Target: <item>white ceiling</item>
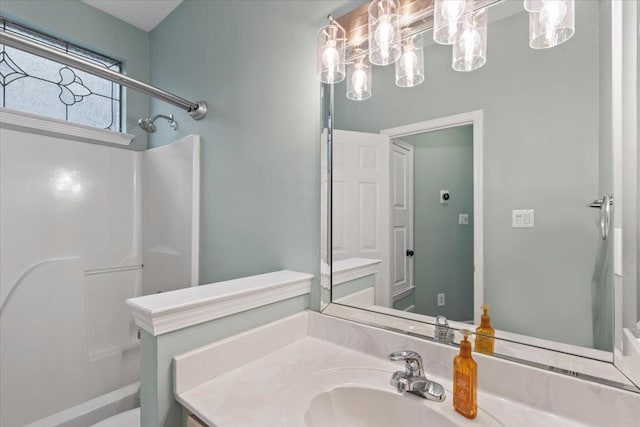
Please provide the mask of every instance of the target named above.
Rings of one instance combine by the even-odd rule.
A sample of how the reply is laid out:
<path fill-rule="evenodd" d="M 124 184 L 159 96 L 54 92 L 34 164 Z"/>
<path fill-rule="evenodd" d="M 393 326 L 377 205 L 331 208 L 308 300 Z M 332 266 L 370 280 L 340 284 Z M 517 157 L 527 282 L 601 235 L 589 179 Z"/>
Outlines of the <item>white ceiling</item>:
<path fill-rule="evenodd" d="M 152 30 L 174 10 L 184 0 L 81 0 L 82 2 L 101 10 L 138 28 L 144 31 L 148 32 Z M 499 20 L 517 13 L 522 12 L 521 2 L 513 1 L 503 3 L 500 8 L 491 8 L 491 12 L 488 17 L 491 22 Z"/>
<path fill-rule="evenodd" d="M 82 0 L 82 2 L 101 10 L 138 28 L 144 31 L 149 32 L 154 28 L 180 4 L 184 0 Z"/>

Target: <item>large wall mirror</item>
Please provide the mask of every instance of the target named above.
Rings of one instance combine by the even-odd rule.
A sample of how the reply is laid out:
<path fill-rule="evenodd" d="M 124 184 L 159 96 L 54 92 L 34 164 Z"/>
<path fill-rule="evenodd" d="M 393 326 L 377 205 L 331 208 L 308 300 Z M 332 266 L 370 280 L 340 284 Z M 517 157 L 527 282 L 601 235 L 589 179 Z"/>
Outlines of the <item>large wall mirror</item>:
<path fill-rule="evenodd" d="M 529 48 L 529 15 L 520 1 L 502 1 L 488 7 L 488 45 L 485 65 L 470 73 L 452 70 L 452 47 L 434 43 L 431 30 L 423 33 L 424 82 L 412 88 L 397 86 L 395 65 L 371 67 L 370 98 L 359 102 L 346 98 L 354 75 L 335 85 L 324 85 L 325 129 L 323 136 L 323 216 L 331 246 L 323 248 L 323 300 L 358 309 L 433 324 L 446 320 L 451 327 L 475 329 L 480 323 L 481 306 L 487 304 L 497 339 L 604 362 L 613 362 L 617 320 L 623 316 L 613 308 L 616 278 L 616 227 L 620 227 L 615 178 L 614 121 L 612 63 L 617 52 L 612 47 L 612 14 L 616 12 L 610 1 L 575 1 L 576 33 L 570 40 L 552 49 Z M 635 289 L 632 316 L 639 320 L 640 294 Z"/>

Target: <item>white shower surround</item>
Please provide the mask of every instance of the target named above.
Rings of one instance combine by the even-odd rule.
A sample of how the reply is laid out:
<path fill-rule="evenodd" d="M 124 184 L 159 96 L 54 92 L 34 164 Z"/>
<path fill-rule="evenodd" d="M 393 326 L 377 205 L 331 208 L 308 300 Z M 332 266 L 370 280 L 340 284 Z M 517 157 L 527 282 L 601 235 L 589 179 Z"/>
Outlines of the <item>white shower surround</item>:
<path fill-rule="evenodd" d="M 2 235 L 0 249 L 0 426 L 24 425 L 53 415 L 70 414 L 69 410 L 138 381 L 140 361 L 136 327 L 124 302 L 127 298 L 197 284 L 198 258 L 198 230 L 191 225 L 199 223 L 199 136 L 189 136 L 165 148 L 139 152 L 114 148 L 115 144 L 128 145 L 131 136 L 3 109 L 0 113 L 0 227 Z M 162 234 L 163 242 L 153 241 L 172 254 L 170 265 L 180 272 L 158 280 L 164 273 L 153 270 L 153 254 L 144 272 L 155 284 L 142 283 L 142 265 L 149 248 L 144 246 L 142 218 L 145 205 L 164 210 L 162 218 L 153 222 L 144 232 Z M 170 240 L 186 231 L 193 231 L 179 241 Z M 178 222 L 167 224 L 167 218 L 178 218 Z M 168 188 L 160 180 L 173 184 Z M 145 162 L 153 166 L 143 168 Z"/>

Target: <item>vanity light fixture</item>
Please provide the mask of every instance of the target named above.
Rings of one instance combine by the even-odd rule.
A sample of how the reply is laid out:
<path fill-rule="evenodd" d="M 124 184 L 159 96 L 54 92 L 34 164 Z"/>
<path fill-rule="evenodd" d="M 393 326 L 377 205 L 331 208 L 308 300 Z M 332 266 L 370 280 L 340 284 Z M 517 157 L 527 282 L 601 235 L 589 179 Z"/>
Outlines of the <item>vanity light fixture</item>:
<path fill-rule="evenodd" d="M 357 58 L 347 66 L 347 90 L 346 95 L 349 100 L 362 101 L 368 99 L 372 96 L 372 92 L 371 88 L 372 82 L 372 78 L 371 65 L 367 59 L 367 55 L 363 53 L 362 55 Z"/>
<path fill-rule="evenodd" d="M 400 22 L 399 5 L 397 0 L 374 0 L 369 4 L 368 11 L 368 30 L 369 52 L 369 60 L 372 64 L 384 66 L 395 63 L 400 57 L 401 53 L 401 45 Z"/>
<path fill-rule="evenodd" d="M 436 43 L 447 45 L 451 45 L 455 42 L 458 31 L 460 21 L 467 10 L 473 10 L 473 0 L 435 0 L 434 4 L 433 21 L 433 38 Z"/>
<path fill-rule="evenodd" d="M 531 8 L 529 19 L 529 44 L 531 48 L 538 49 L 551 48 L 563 43 L 571 38 L 575 32 L 575 0 L 528 0 L 529 4 L 524 6 Z"/>
<path fill-rule="evenodd" d="M 417 35 L 408 37 L 402 41 L 402 53 L 400 58 L 395 64 L 395 73 L 397 86 L 402 87 L 413 87 L 418 85 L 424 81 L 424 61 L 423 38 L 421 33 Z"/>
<path fill-rule="evenodd" d="M 412 87 L 424 82 L 424 66 L 423 33 L 431 29 L 435 43 L 453 45 L 452 69 L 462 72 L 473 71 L 483 66 L 487 59 L 487 44 L 488 8 L 499 0 L 372 0 L 340 18 L 340 23 L 329 15 L 329 23 L 318 31 L 317 58 L 317 70 L 320 81 L 329 84 L 339 83 L 347 78 L 347 98 L 353 100 L 365 100 L 371 97 L 372 65 L 383 65 L 395 64 L 396 85 L 400 87 Z M 570 39 L 575 32 L 575 0 L 523 0 L 525 10 L 529 12 L 529 44 L 531 48 L 541 49 L 554 47 Z M 401 34 L 400 25 L 405 28 Z"/>
<path fill-rule="evenodd" d="M 487 40 L 487 30 L 488 18 L 487 7 L 479 10 L 466 13 L 460 23 L 458 31 L 459 35 L 453 46 L 453 51 L 452 66 L 454 70 L 459 71 L 468 72 L 478 69 L 486 63 Z"/>
<path fill-rule="evenodd" d="M 341 82 L 345 77 L 346 32 L 329 14 L 328 18 L 329 24 L 323 27 L 318 31 L 317 50 L 317 71 L 321 82 L 329 84 L 333 84 Z"/>

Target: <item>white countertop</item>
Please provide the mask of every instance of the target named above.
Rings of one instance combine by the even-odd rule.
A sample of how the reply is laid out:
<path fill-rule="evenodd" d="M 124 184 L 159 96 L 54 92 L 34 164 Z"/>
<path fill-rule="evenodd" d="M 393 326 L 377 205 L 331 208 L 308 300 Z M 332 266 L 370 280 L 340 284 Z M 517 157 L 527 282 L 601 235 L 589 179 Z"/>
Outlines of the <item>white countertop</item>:
<path fill-rule="evenodd" d="M 371 354 L 389 350 L 385 345 L 392 345 L 394 350 L 409 349 L 414 338 L 349 323 L 314 313 L 303 313 L 259 328 L 176 357 L 175 370 L 176 398 L 187 409 L 209 425 L 217 427 L 301 427 L 308 403 L 303 392 L 305 386 L 308 394 L 310 385 L 327 391 L 339 383 L 315 379 L 329 375 L 339 382 L 343 372 L 369 371 L 377 373 L 359 377 L 370 387 L 394 392 L 388 381 L 394 371 L 403 369 L 403 365 Z M 450 359 L 452 348 L 426 342 L 427 347 L 419 350 L 425 360 L 426 377 L 442 384 L 447 392 L 446 402 L 420 401 L 447 418 L 454 420 L 461 425 L 487 426 L 570 427 L 597 425 L 625 427 L 640 414 L 640 396 L 595 384 L 474 354 L 484 374 L 479 373 L 478 418 L 469 421 L 455 412 L 452 406 L 452 385 L 448 373 L 451 368 Z M 531 396 L 529 404 L 492 393 L 486 389 L 510 392 L 515 396 Z M 349 345 L 340 345 L 333 341 L 333 335 L 342 337 Z M 380 339 L 389 333 L 390 341 L 382 344 Z M 234 361 L 238 354 L 242 360 Z"/>
<path fill-rule="evenodd" d="M 386 370 L 390 379 L 393 372 L 402 368 L 400 364 L 372 357 L 322 340 L 307 336 L 266 356 L 177 395 L 178 401 L 210 426 L 223 427 L 301 427 L 286 423 L 290 420 L 288 412 L 293 410 L 291 402 L 295 400 L 296 385 L 304 379 L 330 369 L 347 368 L 366 368 Z M 496 426 L 494 418 L 506 426 L 550 427 L 576 427 L 585 425 L 480 391 L 478 395 L 479 414 L 475 420 L 468 420 L 455 412 L 452 406 L 451 381 L 443 378 L 429 377 L 445 386 L 447 398 L 442 404 L 424 400 L 424 404 L 459 420 L 461 426 Z"/>

